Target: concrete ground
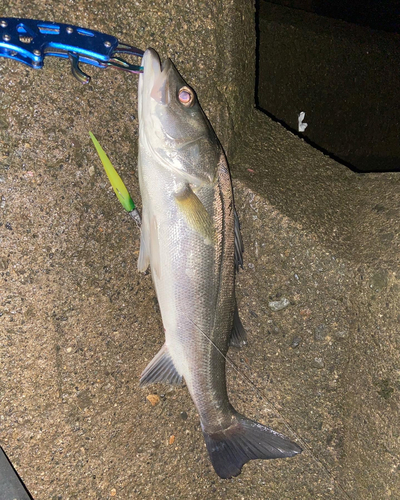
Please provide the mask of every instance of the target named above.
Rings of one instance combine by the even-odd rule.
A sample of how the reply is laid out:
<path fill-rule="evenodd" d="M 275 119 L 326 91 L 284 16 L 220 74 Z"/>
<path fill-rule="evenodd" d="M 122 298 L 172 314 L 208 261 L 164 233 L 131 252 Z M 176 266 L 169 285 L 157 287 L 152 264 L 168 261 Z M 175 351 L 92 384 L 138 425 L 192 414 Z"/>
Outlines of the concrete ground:
<path fill-rule="evenodd" d="M 136 76 L 89 68 L 93 83 L 83 87 L 70 76 L 67 61 L 48 60 L 43 70 L 37 72 L 6 59 L 0 61 L 0 443 L 36 500 L 167 498 L 253 499 L 400 498 L 400 439 L 398 422 L 400 385 L 399 332 L 399 174 L 356 174 L 323 155 L 254 109 L 254 15 L 251 2 L 206 2 L 183 6 L 178 1 L 126 2 L 121 6 L 105 1 L 60 2 L 18 1 L 5 3 L 3 15 L 68 22 L 114 34 L 129 43 L 154 47 L 164 56 L 170 56 L 196 91 L 229 156 L 245 246 L 245 269 L 238 274 L 238 305 L 249 339 L 247 348 L 229 353 L 241 371 L 256 384 L 258 392 L 230 367 L 227 373 L 232 403 L 243 413 L 291 436 L 305 449 L 302 455 L 288 460 L 254 461 L 244 466 L 240 477 L 221 481 L 212 470 L 203 441 L 196 411 L 186 389 L 157 386 L 142 389 L 137 386 L 141 371 L 163 343 L 162 324 L 150 276 L 137 273 L 138 231 L 114 197 L 87 133 L 90 129 L 98 137 L 136 200 L 140 200 L 136 170 L 137 147 Z M 285 300 L 286 307 L 274 312 L 269 302 Z M 154 407 L 146 397 L 157 395 Z"/>

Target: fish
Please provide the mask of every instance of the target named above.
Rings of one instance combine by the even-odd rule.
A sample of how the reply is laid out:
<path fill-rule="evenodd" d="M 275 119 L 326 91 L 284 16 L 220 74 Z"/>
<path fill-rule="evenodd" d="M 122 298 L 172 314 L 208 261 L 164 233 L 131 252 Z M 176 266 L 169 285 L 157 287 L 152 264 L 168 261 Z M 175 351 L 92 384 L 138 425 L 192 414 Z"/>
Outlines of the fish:
<path fill-rule="evenodd" d="M 155 50 L 148 48 L 142 60 L 143 72 L 139 77 L 138 96 L 139 139 L 138 173 L 142 204 L 142 221 L 138 271 L 145 272 L 149 265 L 161 313 L 165 334 L 165 343 L 141 374 L 140 386 L 156 383 L 181 384 L 185 382 L 199 415 L 201 427 L 210 459 L 216 473 L 223 479 L 237 476 L 246 462 L 253 459 L 270 459 L 290 457 L 302 451 L 300 447 L 281 434 L 240 414 L 229 402 L 226 385 L 226 355 L 230 345 L 242 346 L 246 341 L 246 334 L 238 314 L 235 296 L 235 274 L 242 261 L 243 244 L 241 239 L 239 221 L 235 210 L 230 172 L 221 144 L 200 105 L 195 91 L 186 83 L 170 59 L 161 62 Z"/>

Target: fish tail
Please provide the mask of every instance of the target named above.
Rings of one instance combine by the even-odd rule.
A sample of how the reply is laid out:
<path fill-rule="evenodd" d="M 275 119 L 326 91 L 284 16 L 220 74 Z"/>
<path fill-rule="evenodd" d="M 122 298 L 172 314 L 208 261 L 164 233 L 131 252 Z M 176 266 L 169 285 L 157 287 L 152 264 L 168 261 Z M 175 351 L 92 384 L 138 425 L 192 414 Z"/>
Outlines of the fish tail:
<path fill-rule="evenodd" d="M 236 422 L 226 429 L 212 433 L 207 433 L 203 428 L 203 433 L 210 458 L 216 473 L 223 479 L 230 478 L 239 474 L 243 465 L 253 459 L 266 459 L 285 458 L 301 453 L 302 449 L 296 444 L 281 434 L 263 425 L 236 413 Z"/>

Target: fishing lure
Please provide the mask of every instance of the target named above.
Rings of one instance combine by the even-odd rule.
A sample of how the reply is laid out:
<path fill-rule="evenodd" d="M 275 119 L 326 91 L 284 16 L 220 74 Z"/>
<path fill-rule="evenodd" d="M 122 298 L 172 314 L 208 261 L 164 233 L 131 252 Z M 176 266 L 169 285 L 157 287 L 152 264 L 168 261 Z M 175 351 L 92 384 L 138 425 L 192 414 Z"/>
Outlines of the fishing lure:
<path fill-rule="evenodd" d="M 90 76 L 83 72 L 79 65 L 81 63 L 87 64 L 101 68 L 113 68 L 133 73 L 139 73 L 143 71 L 142 65 L 128 63 L 117 54 L 132 55 L 140 58 L 144 55 L 142 50 L 120 42 L 116 37 L 96 31 L 71 25 L 30 19 L 0 17 L 0 57 L 10 58 L 26 64 L 34 69 L 42 69 L 45 56 L 51 56 L 69 59 L 72 73 L 81 83 L 86 84 L 90 82 Z"/>
<path fill-rule="evenodd" d="M 110 182 L 117 197 L 125 210 L 131 215 L 138 227 L 141 227 L 141 218 L 139 213 L 125 185 L 113 166 L 107 155 L 91 131 L 88 132 L 93 142 Z"/>

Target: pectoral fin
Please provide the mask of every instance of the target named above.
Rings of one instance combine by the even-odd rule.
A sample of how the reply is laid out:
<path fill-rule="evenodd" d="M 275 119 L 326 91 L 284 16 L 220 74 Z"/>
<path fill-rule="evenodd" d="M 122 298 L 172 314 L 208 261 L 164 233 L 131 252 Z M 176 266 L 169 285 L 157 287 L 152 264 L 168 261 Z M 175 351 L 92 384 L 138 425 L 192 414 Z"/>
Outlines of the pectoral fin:
<path fill-rule="evenodd" d="M 190 187 L 187 185 L 180 192 L 175 195 L 175 200 L 179 209 L 183 215 L 188 225 L 194 230 L 203 236 L 206 243 L 210 244 L 214 241 L 215 233 L 211 217 L 210 216 L 202 203 Z"/>

